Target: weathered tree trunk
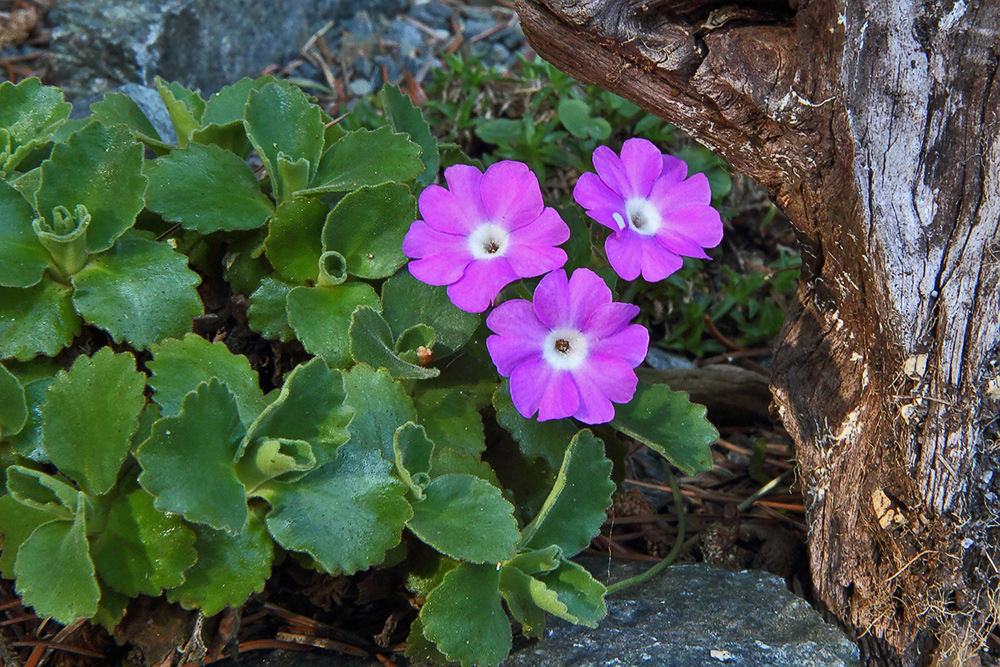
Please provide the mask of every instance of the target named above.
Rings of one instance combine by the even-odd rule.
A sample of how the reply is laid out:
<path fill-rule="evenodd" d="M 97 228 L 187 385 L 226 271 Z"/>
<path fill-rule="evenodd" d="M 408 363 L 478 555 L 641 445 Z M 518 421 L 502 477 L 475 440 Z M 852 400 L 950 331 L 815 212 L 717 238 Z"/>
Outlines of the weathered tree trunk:
<path fill-rule="evenodd" d="M 805 268 L 796 311 L 789 316 L 775 353 L 772 387 L 777 410 L 795 441 L 808 501 L 813 578 L 820 598 L 859 638 L 866 663 L 892 665 L 957 664 L 974 651 L 1000 612 L 1000 510 L 997 436 L 1000 360 L 1000 11 L 999 0 L 744 0 L 740 3 L 697 0 L 517 0 L 523 28 L 535 50 L 562 70 L 621 94 L 691 134 L 766 187 L 791 220 L 800 238 Z"/>

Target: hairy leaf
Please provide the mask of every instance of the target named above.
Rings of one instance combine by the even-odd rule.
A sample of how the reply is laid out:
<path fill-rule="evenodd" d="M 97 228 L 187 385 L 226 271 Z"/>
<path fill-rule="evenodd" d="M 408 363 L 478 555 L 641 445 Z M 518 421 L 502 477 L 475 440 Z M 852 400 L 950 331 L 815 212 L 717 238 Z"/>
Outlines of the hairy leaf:
<path fill-rule="evenodd" d="M 449 298 L 445 287 L 428 285 L 417 280 L 406 270 L 401 270 L 384 283 L 382 289 L 383 315 L 396 337 L 417 324 L 424 324 L 433 328 L 436 334 L 435 356 L 444 356 L 452 353 L 466 343 L 480 322 L 480 317 L 476 314 L 463 311 L 454 306 Z"/>
<path fill-rule="evenodd" d="M 167 221 L 180 223 L 183 227 L 204 234 L 220 231 L 248 230 L 263 226 L 275 209 L 269 198 L 262 193 L 253 172 L 243 159 L 214 145 L 191 144 L 187 149 L 175 149 L 169 154 L 147 164 L 146 173 L 150 183 L 146 195 L 148 209 L 158 213 Z"/>
<path fill-rule="evenodd" d="M 718 432 L 705 417 L 706 407 L 690 402 L 688 394 L 684 392 L 674 392 L 664 385 L 656 385 L 640 382 L 632 400 L 627 404 L 616 406 L 616 415 L 611 425 L 623 433 L 643 443 L 666 458 L 688 475 L 709 470 L 711 466 L 710 446 L 718 437 Z"/>
<path fill-rule="evenodd" d="M 267 257 L 278 273 L 287 280 L 295 282 L 303 282 L 316 280 L 321 252 L 321 233 L 330 207 L 321 200 L 312 198 L 298 198 L 281 204 L 269 224 L 269 233 L 265 241 Z"/>
<path fill-rule="evenodd" d="M 485 438 L 482 418 L 478 410 L 459 393 L 449 389 L 433 389 L 420 394 L 416 399 L 416 407 L 418 414 L 418 421 L 426 430 L 429 438 L 441 448 L 449 448 L 460 454 L 477 456 L 485 450 Z"/>
<path fill-rule="evenodd" d="M 71 342 L 74 337 L 80 333 L 83 322 L 71 303 L 72 288 L 51 280 L 43 280 L 37 284 L 26 289 L 0 287 L 0 358 L 15 358 L 21 361 L 29 360 L 38 354 L 54 356 Z"/>
<path fill-rule="evenodd" d="M 0 499 L 0 533 L 4 547 L 0 552 L 0 577 L 14 579 L 14 566 L 19 546 L 24 542 L 37 527 L 57 519 L 52 513 L 19 503 L 11 495 L 2 495 Z"/>
<path fill-rule="evenodd" d="M 140 141 L 161 155 L 170 150 L 171 146 L 162 140 L 159 134 L 146 115 L 135 101 L 125 93 L 105 93 L 104 98 L 100 101 L 91 105 L 92 116 L 106 126 L 123 125 Z"/>
<path fill-rule="evenodd" d="M 41 279 L 44 271 L 51 261 L 49 254 L 39 241 L 32 226 L 35 214 L 31 205 L 21 193 L 4 181 L 0 180 L 0 260 L 0 286 L 25 288 L 37 284 Z"/>
<path fill-rule="evenodd" d="M 228 606 L 240 607 L 252 593 L 262 591 L 266 580 L 269 578 L 274 554 L 274 545 L 261 520 L 252 513 L 243 531 L 235 535 L 201 526 L 193 526 L 198 539 L 195 544 L 199 560 L 185 575 L 185 583 L 167 591 L 167 598 L 187 609 L 199 609 L 207 616 L 215 615 Z"/>
<path fill-rule="evenodd" d="M 396 429 L 394 436 L 394 457 L 396 472 L 399 477 L 409 488 L 414 497 L 419 500 L 424 499 L 423 490 L 431 464 L 431 459 L 434 448 L 434 443 L 428 439 L 423 427 L 410 421 Z"/>
<path fill-rule="evenodd" d="M 73 521 L 53 521 L 40 526 L 21 544 L 14 568 L 18 591 L 26 605 L 33 607 L 39 616 L 52 616 L 56 621 L 67 625 L 82 617 L 91 617 L 97 612 L 100 593 L 86 535 L 85 513 L 81 496 L 80 505 Z"/>
<path fill-rule="evenodd" d="M 86 232 L 86 250 L 92 254 L 111 248 L 117 238 L 133 225 L 137 215 L 144 205 L 143 195 L 146 187 L 146 179 L 142 174 L 143 148 L 124 127 L 106 128 L 96 122 L 73 134 L 65 144 L 57 144 L 53 149 L 51 157 L 41 165 L 41 186 L 36 195 L 37 210 L 46 221 L 52 223 L 52 210 L 59 205 L 73 211 L 79 205 L 84 205 L 92 218 Z"/>
<path fill-rule="evenodd" d="M 71 519 L 79 504 L 81 493 L 65 482 L 49 474 L 18 465 L 7 468 L 6 475 L 6 488 L 12 498 L 24 506 L 46 512 L 55 518 Z"/>
<path fill-rule="evenodd" d="M 587 547 L 593 537 L 597 535 L 606 517 L 605 512 L 610 505 L 615 486 L 610 478 L 612 463 L 604 457 L 604 443 L 587 430 L 582 430 L 571 441 L 554 485 L 537 516 L 523 531 L 522 546 L 528 549 L 539 549 L 554 545 L 559 546 L 567 557 L 571 557 Z"/>
<path fill-rule="evenodd" d="M 423 171 L 424 166 L 419 157 L 421 150 L 407 135 L 394 133 L 388 126 L 372 131 L 362 129 L 348 133 L 324 152 L 313 180 L 312 187 L 297 194 L 300 195 L 352 191 L 365 186 L 375 186 L 387 183 L 407 181 Z"/>
<path fill-rule="evenodd" d="M 164 589 L 179 585 L 185 580 L 184 572 L 193 565 L 200 555 L 194 549 L 195 533 L 176 515 L 168 515 L 154 508 L 152 497 L 143 490 L 139 489 L 119 498 L 109 508 L 105 528 L 93 543 L 92 554 L 96 570 L 102 581 L 129 598 L 142 594 L 157 597 Z"/>
<path fill-rule="evenodd" d="M 168 339 L 152 346 L 153 359 L 146 364 L 152 375 L 148 383 L 155 391 L 154 399 L 162 408 L 162 416 L 173 416 L 179 412 L 185 395 L 196 388 L 201 383 L 215 376 L 226 384 L 237 402 L 241 420 L 245 424 L 252 423 L 267 404 L 260 388 L 258 375 L 250 366 L 248 357 L 232 354 L 223 342 L 211 343 L 196 334 L 187 334 L 181 339 Z"/>
<path fill-rule="evenodd" d="M 440 165 L 440 160 L 437 142 L 421 112 L 407 96 L 403 94 L 397 86 L 384 85 L 381 92 L 383 108 L 393 130 L 399 132 L 408 134 L 421 148 L 421 158 L 426 169 L 417 177 L 417 183 L 423 187 L 435 182 Z"/>
<path fill-rule="evenodd" d="M 423 379 L 435 377 L 441 373 L 435 368 L 421 366 L 404 361 L 395 353 L 391 330 L 388 325 L 374 309 L 363 306 L 356 309 L 353 314 L 349 331 L 351 344 L 351 353 L 355 361 L 366 363 L 376 367 L 385 368 L 395 379 Z"/>
<path fill-rule="evenodd" d="M 526 419 L 514 407 L 510 394 L 508 380 L 504 379 L 501 385 L 493 396 L 493 404 L 497 413 L 497 420 L 513 437 L 517 441 L 522 452 L 527 456 L 543 458 L 553 469 L 561 464 L 570 441 L 579 430 L 572 419 L 565 419 L 540 422 L 534 419 Z"/>
<path fill-rule="evenodd" d="M 499 589 L 499 572 L 495 564 L 480 565 L 463 563 L 446 574 L 442 583 L 429 594 L 419 616 L 424 626 L 424 633 L 450 661 L 459 662 L 465 667 L 473 665 L 480 667 L 499 665 L 508 654 L 513 643 L 509 619 L 503 609 Z"/>
<path fill-rule="evenodd" d="M 292 484 L 269 484 L 265 496 L 273 508 L 267 519 L 268 529 L 277 542 L 287 549 L 308 553 L 328 572 L 335 574 L 351 574 L 382 562 L 387 551 L 400 543 L 404 523 L 412 517 L 412 510 L 405 499 L 406 487 L 391 474 L 392 466 L 376 451 L 353 443 L 341 446 L 336 459 Z"/>
<path fill-rule="evenodd" d="M 176 82 L 167 82 L 157 76 L 154 80 L 157 89 L 171 119 L 179 145 L 183 148 L 188 145 L 190 136 L 200 125 L 200 121 L 205 109 L 205 102 L 198 93 L 187 88 Z"/>
<path fill-rule="evenodd" d="M 50 140 L 54 132 L 68 118 L 73 106 L 65 101 L 62 91 L 53 86 L 43 86 L 38 78 L 32 77 L 15 84 L 5 80 L 0 86 L 0 127 L 8 132 L 10 137 L 12 153 L 5 164 L 0 164 L 0 173 L 6 174 L 17 167 L 19 162 L 34 148 Z"/>
<path fill-rule="evenodd" d="M 414 504 L 414 516 L 407 524 L 411 531 L 424 542 L 452 558 L 478 563 L 496 563 L 513 557 L 520 535 L 513 514 L 514 508 L 502 495 L 500 489 L 477 477 L 469 475 L 445 475 L 434 479 L 424 487 L 424 499 Z"/>
<path fill-rule="evenodd" d="M 373 288 L 365 283 L 349 283 L 330 287 L 295 287 L 289 293 L 287 299 L 287 318 L 296 335 L 307 351 L 323 358 L 332 367 L 343 368 L 351 363 L 351 343 L 349 335 L 352 314 L 358 306 L 380 307 L 378 296 Z"/>
<path fill-rule="evenodd" d="M 349 427 L 352 442 L 364 448 L 378 450 L 387 461 L 394 461 L 394 434 L 398 428 L 408 422 L 416 422 L 416 412 L 412 400 L 401 385 L 397 382 L 383 369 L 376 370 L 365 364 L 357 364 L 344 374 L 344 383 L 347 394 L 347 404 L 355 408 L 355 416 Z"/>
<path fill-rule="evenodd" d="M 276 339 L 285 342 L 295 338 L 295 331 L 291 328 L 286 310 L 287 297 L 294 286 L 281 280 L 267 277 L 262 282 L 259 288 L 249 296 L 250 307 L 248 311 L 248 320 L 251 327 L 266 338 Z"/>
<path fill-rule="evenodd" d="M 144 396 L 145 376 L 136 370 L 135 359 L 130 353 L 114 354 L 111 348 L 105 347 L 89 358 L 85 356 L 78 357 L 69 371 L 58 374 L 46 393 L 46 401 L 42 408 L 44 444 L 50 458 L 60 471 L 75 480 L 82 490 L 91 495 L 102 495 L 114 486 L 120 468 L 129 450 L 132 436 L 138 425 L 138 417 L 146 401 Z"/>
<path fill-rule="evenodd" d="M 139 348 L 146 349 L 163 338 L 181 336 L 191 331 L 193 317 L 203 314 L 204 307 L 196 289 L 201 277 L 188 267 L 186 257 L 174 251 L 169 245 L 141 239 L 119 240 L 112 251 L 92 258 L 89 264 L 73 277 L 74 292 L 73 303 L 86 320 L 109 332 L 116 342 L 124 340 Z"/>
<path fill-rule="evenodd" d="M 9 372 L 4 366 L 0 363 L 0 440 L 3 440 L 20 432 L 27 420 L 28 411 L 24 389 L 16 377 Z"/>
<path fill-rule="evenodd" d="M 416 201 L 406 186 L 398 183 L 387 183 L 381 186 L 361 188 L 348 194 L 330 211 L 322 232 L 323 251 L 332 250 L 339 252 L 347 261 L 347 271 L 352 275 L 370 279 L 386 278 L 391 275 L 407 261 L 402 249 L 403 240 L 416 215 Z"/>
<path fill-rule="evenodd" d="M 136 450 L 136 457 L 143 469 L 138 481 L 154 498 L 154 506 L 161 511 L 182 513 L 187 520 L 234 534 L 241 532 L 247 521 L 246 490 L 235 474 L 235 459 L 245 430 L 240 420 L 236 401 L 226 385 L 216 377 L 185 396 L 179 415 L 160 419 L 154 424 L 152 435 Z"/>
<path fill-rule="evenodd" d="M 341 372 L 329 369 L 323 359 L 315 358 L 298 366 L 286 377 L 278 397 L 266 407 L 248 429 L 245 442 L 251 442 L 261 438 L 277 438 L 301 440 L 310 443 L 318 465 L 333 459 L 339 446 L 350 438 L 348 427 L 355 410 L 345 404 L 346 394 Z"/>

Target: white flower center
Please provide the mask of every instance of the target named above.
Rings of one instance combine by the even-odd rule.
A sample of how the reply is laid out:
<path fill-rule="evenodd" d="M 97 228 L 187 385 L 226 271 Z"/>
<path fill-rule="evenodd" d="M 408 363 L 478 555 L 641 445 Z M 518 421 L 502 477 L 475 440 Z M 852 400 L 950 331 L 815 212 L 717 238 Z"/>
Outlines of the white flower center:
<path fill-rule="evenodd" d="M 588 355 L 588 343 L 586 337 L 577 329 L 564 328 L 550 331 L 543 344 L 543 358 L 554 368 L 558 370 L 573 370 L 580 366 L 586 359 Z"/>
<path fill-rule="evenodd" d="M 634 197 L 626 201 L 626 214 L 628 226 L 637 233 L 644 235 L 652 235 L 659 229 L 662 223 L 662 218 L 654 205 L 647 199 L 643 197 Z M 622 231 L 625 227 L 625 222 L 618 213 L 614 213 L 614 219 Z"/>
<path fill-rule="evenodd" d="M 488 222 L 479 225 L 468 237 L 468 247 L 473 257 L 478 260 L 495 258 L 504 256 L 509 243 L 509 232 L 494 223 Z"/>

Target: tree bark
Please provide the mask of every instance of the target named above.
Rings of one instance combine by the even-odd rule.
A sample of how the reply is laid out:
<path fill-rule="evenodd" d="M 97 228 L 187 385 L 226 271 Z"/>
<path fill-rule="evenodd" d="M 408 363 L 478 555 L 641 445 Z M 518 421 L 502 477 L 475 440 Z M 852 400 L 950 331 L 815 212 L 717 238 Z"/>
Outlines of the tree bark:
<path fill-rule="evenodd" d="M 993 0 L 747 0 L 738 3 L 697 0 L 517 0 L 524 31 L 536 51 L 563 71 L 616 92 L 681 128 L 767 188 L 797 230 L 804 262 L 803 280 L 775 351 L 771 388 L 778 413 L 794 439 L 807 497 L 813 579 L 820 599 L 858 637 L 866 665 L 961 664 L 978 649 L 1000 613 L 1000 510 L 997 436 L 1000 365 L 1000 2 Z"/>

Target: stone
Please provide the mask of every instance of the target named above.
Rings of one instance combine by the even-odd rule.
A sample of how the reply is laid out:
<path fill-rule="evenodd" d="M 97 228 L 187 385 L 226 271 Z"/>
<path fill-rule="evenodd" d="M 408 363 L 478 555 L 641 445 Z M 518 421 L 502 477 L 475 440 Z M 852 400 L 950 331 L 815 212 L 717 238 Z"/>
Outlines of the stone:
<path fill-rule="evenodd" d="M 551 619 L 543 639 L 515 651 L 501 667 L 761 667 L 851 667 L 859 664 L 859 651 L 838 628 L 825 624 L 817 611 L 787 590 L 783 580 L 773 575 L 751 570 L 739 572 L 708 565 L 681 565 L 668 568 L 643 585 L 628 588 L 608 598 L 608 615 L 596 630 Z M 321 656 L 283 652 L 268 653 L 241 654 L 242 667 L 378 667 L 379 662 L 332 655 Z M 649 564 L 617 561 L 590 558 L 581 560 L 599 579 L 616 581 L 643 572 Z"/>
<path fill-rule="evenodd" d="M 303 44 L 328 21 L 347 20 L 358 6 L 354 0 L 275 0 L 266 3 L 250 0 L 78 0 L 57 4 L 49 16 L 54 24 L 52 47 L 54 75 L 70 99 L 101 92 L 127 82 L 151 85 L 156 75 L 201 90 L 206 96 L 245 76 L 258 76 L 265 67 L 292 59 Z M 406 0 L 367 0 L 366 7 L 369 12 L 397 13 L 405 7 Z"/>

